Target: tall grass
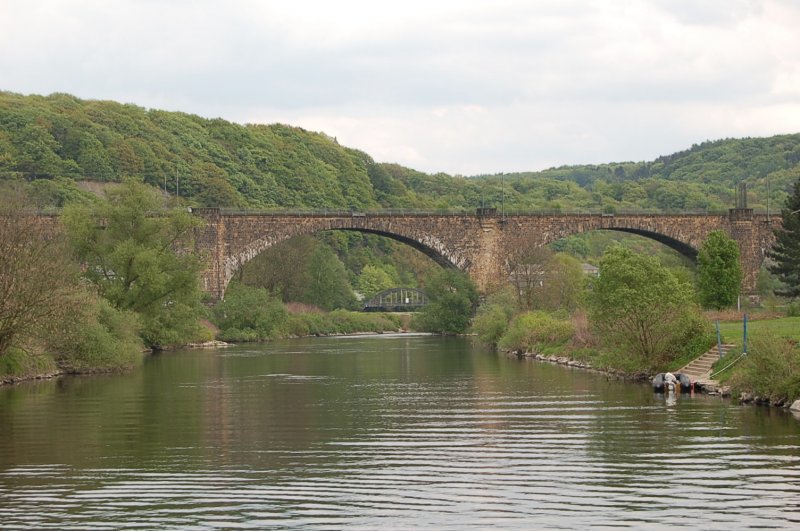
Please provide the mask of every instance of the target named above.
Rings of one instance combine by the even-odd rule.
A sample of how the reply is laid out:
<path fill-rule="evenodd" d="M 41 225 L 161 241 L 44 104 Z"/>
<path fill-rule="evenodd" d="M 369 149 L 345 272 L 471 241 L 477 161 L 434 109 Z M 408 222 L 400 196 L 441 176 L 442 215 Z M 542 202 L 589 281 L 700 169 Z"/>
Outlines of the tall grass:
<path fill-rule="evenodd" d="M 753 334 L 749 342 L 748 355 L 734 366 L 725 380 L 730 385 L 732 394 L 736 395 L 747 394 L 762 400 L 767 400 L 774 404 L 788 403 L 800 398 L 800 349 L 796 343 L 768 334 Z"/>

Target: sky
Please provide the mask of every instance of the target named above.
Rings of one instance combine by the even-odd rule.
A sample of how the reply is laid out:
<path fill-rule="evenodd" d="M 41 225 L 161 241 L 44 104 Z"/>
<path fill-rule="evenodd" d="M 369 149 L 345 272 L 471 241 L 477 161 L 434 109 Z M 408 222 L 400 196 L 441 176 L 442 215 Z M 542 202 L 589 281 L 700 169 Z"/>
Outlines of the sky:
<path fill-rule="evenodd" d="M 800 132 L 800 0 L 370 0 L 0 0 L 0 90 L 26 94 L 70 93 L 81 98 L 110 100 L 243 123 L 284 123 L 333 136 L 343 145 L 363 150 L 380 162 L 394 162 L 423 171 L 464 175 L 537 170 L 560 165 L 650 160 L 707 140 Z"/>

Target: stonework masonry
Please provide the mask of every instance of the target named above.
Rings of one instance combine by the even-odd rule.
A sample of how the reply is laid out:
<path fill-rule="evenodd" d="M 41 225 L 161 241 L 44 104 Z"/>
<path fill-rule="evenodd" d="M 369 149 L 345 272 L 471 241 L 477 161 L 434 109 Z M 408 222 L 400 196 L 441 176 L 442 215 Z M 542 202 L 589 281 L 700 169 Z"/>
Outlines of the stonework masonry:
<path fill-rule="evenodd" d="M 543 246 L 570 235 L 597 230 L 613 230 L 637 234 L 657 240 L 693 259 L 709 232 L 721 229 L 738 243 L 743 274 L 743 293 L 754 293 L 759 269 L 774 239 L 772 227 L 780 218 L 767 219 L 766 215 L 753 214 L 751 210 L 731 210 L 729 214 L 631 214 L 619 215 L 597 214 L 541 214 L 511 215 L 358 213 L 346 214 L 287 214 L 224 212 L 210 207 L 192 211 L 206 221 L 195 237 L 196 250 L 206 258 L 208 264 L 203 276 L 203 288 L 216 298 L 223 298 L 227 286 L 237 270 L 267 248 L 293 237 L 328 230 L 352 230 L 385 236 L 413 246 L 445 267 L 454 267 L 467 272 L 483 293 L 508 279 L 507 257 L 523 246 Z"/>

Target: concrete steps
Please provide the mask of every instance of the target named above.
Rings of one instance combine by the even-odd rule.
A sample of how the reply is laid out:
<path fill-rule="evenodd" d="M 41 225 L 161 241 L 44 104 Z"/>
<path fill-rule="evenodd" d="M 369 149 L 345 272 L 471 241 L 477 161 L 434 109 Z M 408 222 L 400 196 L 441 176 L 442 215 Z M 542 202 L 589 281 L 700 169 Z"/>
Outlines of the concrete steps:
<path fill-rule="evenodd" d="M 715 346 L 676 372 L 686 374 L 692 382 L 704 384 L 714 382 L 711 378 L 711 367 L 720 357 L 720 348 Z M 722 344 L 721 349 L 724 357 L 730 349 L 736 346 L 733 344 Z"/>

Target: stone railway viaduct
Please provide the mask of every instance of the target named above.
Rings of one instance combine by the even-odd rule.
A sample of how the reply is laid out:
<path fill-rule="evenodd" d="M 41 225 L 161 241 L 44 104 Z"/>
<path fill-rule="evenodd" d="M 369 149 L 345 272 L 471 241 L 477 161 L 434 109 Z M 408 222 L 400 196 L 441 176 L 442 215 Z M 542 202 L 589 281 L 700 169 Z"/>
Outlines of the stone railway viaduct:
<path fill-rule="evenodd" d="M 446 267 L 454 267 L 466 272 L 484 292 L 508 279 L 507 258 L 523 246 L 543 246 L 567 236 L 595 230 L 612 230 L 636 234 L 656 240 L 691 258 L 696 257 L 699 247 L 711 231 L 721 229 L 738 243 L 743 274 L 743 293 L 754 293 L 757 275 L 766 253 L 774 241 L 772 225 L 780 222 L 779 217 L 771 221 L 766 215 L 753 213 L 751 209 L 731 209 L 728 214 L 527 214 L 522 215 L 409 213 L 315 213 L 307 214 L 229 212 L 212 208 L 199 208 L 192 211 L 207 222 L 195 237 L 196 250 L 209 260 L 203 275 L 203 288 L 217 298 L 222 298 L 228 284 L 238 269 L 266 249 L 295 236 L 329 230 L 350 230 L 385 236 L 412 246 Z"/>

